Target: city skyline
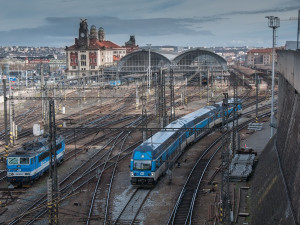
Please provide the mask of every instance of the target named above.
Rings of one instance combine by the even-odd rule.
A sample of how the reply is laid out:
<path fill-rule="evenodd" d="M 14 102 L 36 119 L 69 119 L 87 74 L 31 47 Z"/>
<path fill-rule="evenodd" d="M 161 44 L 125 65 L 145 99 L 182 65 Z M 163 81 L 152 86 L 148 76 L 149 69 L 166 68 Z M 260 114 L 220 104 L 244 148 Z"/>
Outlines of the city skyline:
<path fill-rule="evenodd" d="M 226 1 L 218 0 L 209 2 L 201 0 L 156 0 L 152 1 L 140 0 L 129 0 L 101 1 L 91 0 L 87 1 L 71 0 L 59 0 L 47 1 L 32 0 L 20 2 L 8 1 L 1 3 L 0 37 L 0 46 L 20 45 L 25 46 L 45 46 L 62 47 L 74 44 L 74 38 L 78 37 L 78 28 L 81 18 L 86 18 L 89 26 L 94 25 L 98 28 L 103 27 L 106 34 L 106 38 L 122 46 L 128 40 L 130 35 L 135 35 L 137 44 L 141 46 L 148 44 L 200 47 L 227 46 L 246 46 L 271 47 L 272 41 L 272 31 L 268 26 L 266 16 L 278 16 L 281 20 L 281 25 L 278 31 L 278 46 L 284 45 L 286 41 L 296 41 L 297 33 L 297 20 L 288 20 L 292 17 L 297 17 L 300 6 L 300 2 L 296 0 L 269 0 L 264 2 L 256 0 L 250 1 L 240 1 L 230 0 Z"/>

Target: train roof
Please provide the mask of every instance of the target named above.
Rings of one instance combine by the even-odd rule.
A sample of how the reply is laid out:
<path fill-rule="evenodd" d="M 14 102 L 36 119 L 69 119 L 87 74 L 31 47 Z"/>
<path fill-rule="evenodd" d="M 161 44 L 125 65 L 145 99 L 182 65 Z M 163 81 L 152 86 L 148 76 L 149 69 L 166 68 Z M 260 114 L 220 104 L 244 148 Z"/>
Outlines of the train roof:
<path fill-rule="evenodd" d="M 241 99 L 237 98 L 236 99 L 232 98 L 229 98 L 228 101 L 228 103 L 241 103 L 242 102 Z M 215 104 L 222 106 L 223 102 L 224 101 L 221 101 Z"/>
<path fill-rule="evenodd" d="M 160 131 L 158 132 L 148 139 L 140 146 L 143 150 L 148 151 L 154 151 L 154 156 L 156 153 L 156 149 L 165 141 L 173 135 L 176 131 L 177 130 L 171 131 Z M 216 108 L 212 106 L 206 106 L 206 107 L 199 109 L 180 118 L 166 126 L 166 128 L 172 128 L 176 129 L 178 128 L 182 128 L 187 124 L 195 119 L 204 115 L 210 112 Z"/>
<path fill-rule="evenodd" d="M 185 127 L 185 125 L 199 117 L 200 117 L 209 113 L 214 113 L 214 111 L 218 111 L 222 106 L 223 101 L 219 102 L 218 102 L 213 106 L 206 106 L 193 112 L 186 115 L 180 118 L 166 126 L 166 128 L 175 128 L 173 129 L 181 128 Z M 173 135 L 176 131 L 176 130 L 164 130 L 158 132 L 151 137 L 149 138 L 138 147 L 134 150 L 138 151 L 142 151 L 145 152 L 149 151 L 156 157 L 157 152 L 157 148 L 165 141 Z M 236 102 L 240 103 L 241 102 L 240 98 L 235 100 L 232 98 L 227 101 L 230 103 Z"/>
<path fill-rule="evenodd" d="M 29 157 L 33 156 L 37 154 L 48 150 L 48 138 L 46 137 L 41 137 L 29 142 L 24 143 L 23 142 L 22 147 L 19 148 L 14 152 L 10 154 L 9 153 L 9 157 L 18 157 L 22 156 L 25 157 Z M 57 136 L 56 140 L 56 144 L 60 143 L 64 140 L 62 136 Z"/>

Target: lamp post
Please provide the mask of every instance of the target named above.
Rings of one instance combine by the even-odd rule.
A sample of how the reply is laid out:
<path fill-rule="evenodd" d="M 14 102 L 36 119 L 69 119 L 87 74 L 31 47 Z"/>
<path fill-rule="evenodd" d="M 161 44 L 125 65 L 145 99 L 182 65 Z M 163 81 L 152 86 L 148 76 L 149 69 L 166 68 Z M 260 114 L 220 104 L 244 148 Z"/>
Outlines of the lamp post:
<path fill-rule="evenodd" d="M 271 110 L 271 124 L 270 122 L 271 130 L 271 138 L 273 137 L 274 133 L 274 89 L 275 71 L 275 46 L 276 34 L 276 30 L 279 26 L 280 28 L 280 20 L 278 17 L 270 16 L 266 16 L 267 19 L 268 17 L 268 26 L 273 29 L 273 35 L 272 54 L 272 91 Z"/>

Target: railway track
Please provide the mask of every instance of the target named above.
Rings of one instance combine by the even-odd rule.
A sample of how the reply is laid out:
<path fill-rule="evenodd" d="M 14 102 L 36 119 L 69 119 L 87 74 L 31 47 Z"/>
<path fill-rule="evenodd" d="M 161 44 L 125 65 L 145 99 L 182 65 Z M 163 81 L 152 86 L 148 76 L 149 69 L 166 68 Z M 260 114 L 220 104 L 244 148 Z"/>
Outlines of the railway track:
<path fill-rule="evenodd" d="M 112 224 L 115 225 L 125 225 L 129 224 L 130 225 L 134 224 L 139 213 L 141 209 L 149 195 L 152 190 L 153 189 L 149 189 L 137 188 L 136 189 L 127 202 L 115 220 Z"/>
<path fill-rule="evenodd" d="M 115 159 L 121 160 L 130 155 L 134 147 L 135 147 L 141 142 L 138 142 L 130 146 L 120 153 L 119 156 L 115 155 L 111 156 L 112 147 L 107 151 L 103 151 L 106 146 L 113 142 L 117 141 L 119 137 L 117 136 L 110 140 L 102 149 L 97 152 L 80 166 L 77 168 L 60 182 L 59 183 L 60 188 L 61 200 L 62 201 L 66 199 L 75 192 L 79 190 L 85 185 L 90 182 L 97 176 L 99 176 L 96 171 L 100 171 L 101 175 L 105 171 L 106 171 L 115 164 L 111 162 L 117 160 Z M 31 224 L 37 219 L 44 215 L 47 211 L 46 206 L 47 200 L 46 195 L 44 195 L 28 208 L 24 212 L 22 215 L 9 222 L 8 224 L 17 224 L 21 221 L 28 221 L 28 217 L 34 219 L 30 219 L 26 224 Z M 34 209 L 39 209 L 40 207 L 42 209 L 32 216 L 31 214 Z M 100 156 L 96 156 L 99 152 L 104 153 Z"/>
<path fill-rule="evenodd" d="M 217 138 L 201 155 L 198 159 L 190 173 L 177 199 L 167 223 L 168 225 L 181 224 L 179 225 L 193 224 L 193 213 L 196 200 L 199 188 L 203 180 L 204 175 L 207 170 L 210 163 L 218 152 L 223 147 L 223 143 L 215 150 L 212 148 L 217 145 L 222 139 L 226 134 L 226 133 Z M 239 125 L 238 129 L 240 130 L 247 126 L 247 124 L 254 121 L 254 119 L 249 119 Z M 269 115 L 270 112 L 259 115 L 261 119 L 262 118 Z M 212 149 L 213 153 L 209 153 Z"/>
<path fill-rule="evenodd" d="M 201 155 L 195 164 L 188 177 L 178 197 L 170 217 L 167 224 L 191 224 L 193 209 L 199 188 L 202 181 L 205 173 L 211 161 L 216 154 L 222 147 L 221 144 L 208 158 L 207 156 L 209 153 L 219 142 L 225 135 L 225 134 L 214 141 Z"/>
<path fill-rule="evenodd" d="M 82 122 L 82 126 L 94 126 L 98 124 L 103 124 L 103 121 L 108 120 L 106 119 L 114 120 L 115 118 L 114 116 L 110 116 L 108 119 L 107 116 L 106 114 L 105 116 L 107 117 L 103 118 L 99 119 L 97 122 L 93 122 L 93 120 L 92 115 L 89 119 L 91 124 L 83 123 Z M 90 168 L 90 172 L 87 172 L 86 176 L 91 176 L 91 178 L 95 180 L 96 175 L 97 177 L 96 170 L 100 168 L 99 166 L 100 164 L 96 164 L 98 165 L 93 168 Z M 114 167 L 118 164 L 116 163 L 109 163 L 105 165 L 107 166 L 102 167 L 104 168 L 99 170 L 103 171 L 101 172 L 108 171 L 108 169 L 109 169 L 113 171 L 113 167 Z M 72 186 L 74 195 L 74 191 L 79 190 L 80 190 L 80 186 L 79 188 L 80 185 L 77 185 L 76 186 L 76 187 Z M 28 222 L 27 224 L 31 224 L 36 220 L 39 218 L 41 218 L 41 216 L 37 216 L 32 222 Z M 69 191 L 69 195 L 66 195 L 67 197 L 64 197 L 63 196 L 62 200 L 68 198 L 68 197 L 73 194 Z M 119 160 L 111 157 L 108 157 L 111 161 L 112 159 L 118 162 Z M 92 213 L 91 216 L 92 219 L 94 219 L 96 214 Z M 84 150 L 85 146 L 83 145 L 80 150 Z M 109 221 L 109 213 L 107 213 L 107 216 L 108 220 L 106 221 Z M 79 176 L 74 174 L 74 177 L 79 177 L 80 175 Z M 75 139 L 72 141 L 69 142 L 72 143 L 73 143 Z M 95 109 L 95 112 L 97 112 L 97 109 Z M 84 183 L 81 187 L 82 187 L 85 185 Z M 42 206 L 40 207 L 46 207 L 44 206 L 46 205 Z M 85 145 L 88 146 L 89 146 L 89 144 Z M 73 117 L 76 118 L 76 116 Z M 72 136 L 72 134 L 69 135 Z M 71 154 L 70 157 L 72 157 Z M 121 155 L 120 158 L 122 158 Z M 103 164 L 100 165 L 104 166 L 103 165 Z M 111 173 L 110 170 L 109 173 Z M 109 197 L 106 198 L 109 199 Z M 92 112 L 91 115 L 93 114 Z M 80 135 L 83 133 L 79 134 Z M 78 186 L 78 189 L 77 188 L 77 186 Z M 108 205 L 110 204 L 105 204 Z M 93 173 L 92 171 L 93 169 Z"/>

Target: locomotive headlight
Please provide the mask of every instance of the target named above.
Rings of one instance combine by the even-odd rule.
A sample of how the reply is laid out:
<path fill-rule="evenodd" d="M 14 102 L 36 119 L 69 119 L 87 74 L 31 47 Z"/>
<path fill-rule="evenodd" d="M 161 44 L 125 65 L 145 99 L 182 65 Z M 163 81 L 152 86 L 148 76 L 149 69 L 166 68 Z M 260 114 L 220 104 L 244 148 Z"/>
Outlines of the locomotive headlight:
<path fill-rule="evenodd" d="M 153 173 L 152 171 L 151 176 L 154 176 L 154 172 Z"/>
<path fill-rule="evenodd" d="M 135 173 L 131 172 L 131 176 L 134 176 L 134 174 Z"/>

